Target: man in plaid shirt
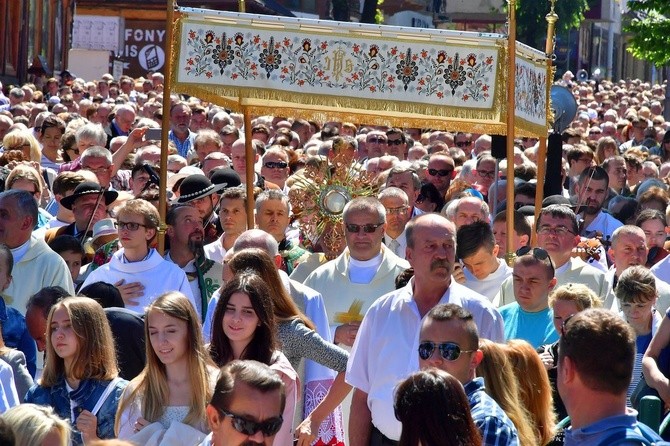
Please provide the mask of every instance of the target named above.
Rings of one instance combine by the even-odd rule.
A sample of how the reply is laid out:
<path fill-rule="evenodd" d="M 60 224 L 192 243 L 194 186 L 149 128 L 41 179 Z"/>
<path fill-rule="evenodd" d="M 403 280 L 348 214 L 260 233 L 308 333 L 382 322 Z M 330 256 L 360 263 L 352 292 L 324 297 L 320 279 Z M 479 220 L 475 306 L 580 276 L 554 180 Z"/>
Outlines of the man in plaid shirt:
<path fill-rule="evenodd" d="M 495 400 L 486 393 L 483 378 L 476 376 L 476 368 L 483 358 L 483 352 L 478 350 L 479 336 L 472 314 L 458 305 L 448 303 L 435 306 L 426 316 L 421 327 L 419 349 L 420 368 L 435 367 L 450 373 L 462 383 L 470 404 L 472 418 L 482 434 L 483 445 L 494 446 L 518 446 L 517 429 Z"/>

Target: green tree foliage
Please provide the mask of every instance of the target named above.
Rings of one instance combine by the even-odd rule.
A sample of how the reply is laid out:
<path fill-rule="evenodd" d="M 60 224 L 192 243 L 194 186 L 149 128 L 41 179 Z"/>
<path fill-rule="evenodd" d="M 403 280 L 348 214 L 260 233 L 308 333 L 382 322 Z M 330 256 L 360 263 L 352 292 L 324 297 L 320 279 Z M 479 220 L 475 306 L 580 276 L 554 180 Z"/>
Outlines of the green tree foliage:
<path fill-rule="evenodd" d="M 516 30 L 518 40 L 532 47 L 540 49 L 544 49 L 544 41 L 546 40 L 547 24 L 545 17 L 550 9 L 550 2 L 547 0 L 517 0 L 516 21 L 517 25 Z M 584 13 L 589 7 L 593 0 L 557 0 L 555 4 L 555 11 L 559 18 L 556 27 L 556 34 L 561 34 L 575 28 L 579 27 L 581 22 L 584 18 Z"/>
<path fill-rule="evenodd" d="M 632 35 L 628 49 L 630 53 L 637 58 L 646 60 L 659 67 L 670 64 L 670 47 L 668 37 L 670 33 L 670 1 L 666 0 L 628 1 L 628 6 L 634 18 L 625 26 L 624 30 Z"/>

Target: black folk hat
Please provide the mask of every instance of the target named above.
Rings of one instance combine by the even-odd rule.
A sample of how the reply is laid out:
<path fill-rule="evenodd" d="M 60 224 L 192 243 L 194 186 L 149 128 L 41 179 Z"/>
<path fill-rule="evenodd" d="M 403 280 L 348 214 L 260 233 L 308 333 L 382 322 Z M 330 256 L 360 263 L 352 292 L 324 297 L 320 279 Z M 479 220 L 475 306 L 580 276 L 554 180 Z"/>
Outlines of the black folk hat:
<path fill-rule="evenodd" d="M 115 191 L 105 190 L 98 184 L 94 182 L 87 181 L 80 184 L 74 189 L 74 193 L 71 195 L 62 199 L 60 203 L 67 209 L 72 210 L 72 206 L 77 199 L 84 196 L 103 193 L 106 207 L 116 200 L 118 196 L 118 192 Z"/>
<path fill-rule="evenodd" d="M 175 201 L 178 203 L 187 203 L 219 192 L 225 188 L 226 184 L 213 184 L 205 175 L 195 174 L 196 175 L 191 175 L 182 181 L 179 187 L 180 197 Z"/>

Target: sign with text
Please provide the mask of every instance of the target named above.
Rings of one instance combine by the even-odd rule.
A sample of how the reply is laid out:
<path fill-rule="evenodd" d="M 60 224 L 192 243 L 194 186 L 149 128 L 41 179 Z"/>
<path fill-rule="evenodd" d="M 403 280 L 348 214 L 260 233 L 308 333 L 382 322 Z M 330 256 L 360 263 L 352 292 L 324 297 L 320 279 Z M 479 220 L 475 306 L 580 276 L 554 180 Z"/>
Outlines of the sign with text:
<path fill-rule="evenodd" d="M 116 55 L 124 62 L 123 73 L 134 78 L 142 76 L 146 77 L 148 71 L 162 71 L 165 66 L 165 41 L 166 37 L 165 22 L 159 21 L 137 20 L 126 20 L 123 35 L 124 41 L 124 45 L 121 51 Z"/>

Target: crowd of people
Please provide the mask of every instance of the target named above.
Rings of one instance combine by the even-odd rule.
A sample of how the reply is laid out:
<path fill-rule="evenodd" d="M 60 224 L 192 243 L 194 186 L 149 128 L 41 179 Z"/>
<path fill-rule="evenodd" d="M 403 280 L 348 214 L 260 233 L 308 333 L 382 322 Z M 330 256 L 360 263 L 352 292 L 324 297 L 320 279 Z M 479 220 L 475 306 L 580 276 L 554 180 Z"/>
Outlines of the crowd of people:
<path fill-rule="evenodd" d="M 670 407 L 670 263 L 668 234 L 670 213 L 670 123 L 662 117 L 666 86 L 636 81 L 577 82 L 568 71 L 559 82 L 573 92 L 579 109 L 563 138 L 559 193 L 544 197 L 536 219 L 538 139 L 517 138 L 513 160 L 493 157 L 491 135 L 415 128 L 382 127 L 348 122 L 315 122 L 288 116 L 257 116 L 245 133 L 243 115 L 195 98 L 171 94 L 169 111 L 163 109 L 163 75 L 137 79 L 105 75 L 92 83 L 71 75 L 46 80 L 43 90 L 31 83 L 0 90 L 0 377 L 0 444 L 173 445 L 223 446 L 244 444 L 287 445 L 573 445 L 650 444 L 662 438 L 636 418 L 641 397 L 652 393 Z M 365 182 L 364 193 L 354 193 L 334 219 L 322 223 L 304 212 L 300 191 L 342 167 Z M 253 178 L 246 175 L 246 132 L 252 134 Z M 169 198 L 164 230 L 157 210 L 161 191 Z M 156 136 L 166 114 L 170 127 L 165 146 Z M 253 228 L 248 226 L 247 201 L 254 202 Z M 503 199 L 510 181 L 515 191 L 513 204 Z M 159 232 L 166 236 L 166 252 L 157 251 Z M 505 178 L 506 163 L 514 163 L 515 178 Z M 160 156 L 167 150 L 167 172 L 160 172 Z M 160 174 L 167 175 L 167 190 L 160 191 Z M 512 223 L 507 221 L 506 207 L 514 207 Z M 254 197 L 247 196 L 247 183 L 253 184 Z"/>

